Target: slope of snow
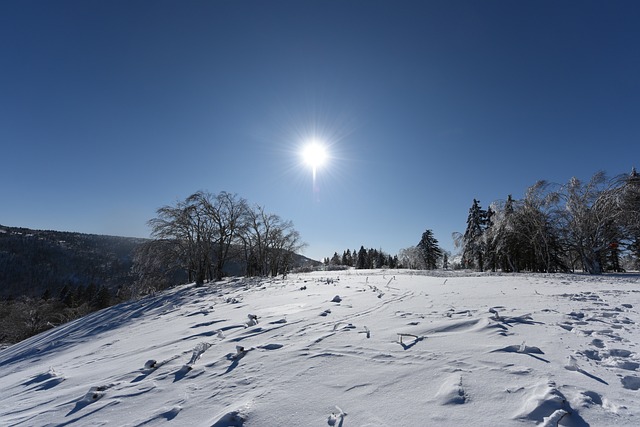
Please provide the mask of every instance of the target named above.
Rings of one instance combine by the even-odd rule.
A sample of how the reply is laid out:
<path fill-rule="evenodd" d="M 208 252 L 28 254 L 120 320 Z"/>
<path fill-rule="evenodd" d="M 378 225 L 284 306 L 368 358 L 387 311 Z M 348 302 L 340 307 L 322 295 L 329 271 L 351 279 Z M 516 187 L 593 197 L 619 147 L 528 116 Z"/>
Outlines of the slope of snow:
<path fill-rule="evenodd" d="M 441 274 L 428 276 L 409 271 L 351 271 L 294 275 L 285 280 L 234 279 L 204 287 L 182 286 L 154 296 L 106 309 L 42 334 L 0 352 L 0 425 L 103 425 L 140 426 L 166 425 L 215 426 L 328 426 L 512 425 L 623 426 L 640 425 L 640 314 L 640 276 L 524 275 Z"/>

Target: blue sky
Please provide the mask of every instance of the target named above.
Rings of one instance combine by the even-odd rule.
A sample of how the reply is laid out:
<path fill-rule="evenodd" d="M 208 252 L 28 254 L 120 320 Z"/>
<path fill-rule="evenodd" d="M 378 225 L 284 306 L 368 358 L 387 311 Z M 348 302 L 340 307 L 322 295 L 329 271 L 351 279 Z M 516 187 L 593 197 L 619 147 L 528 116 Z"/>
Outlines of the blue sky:
<path fill-rule="evenodd" d="M 304 255 L 318 259 L 349 248 L 374 247 L 393 254 L 418 242 L 423 231 L 431 228 L 443 248 L 453 250 L 451 232 L 462 231 L 474 197 L 484 206 L 511 193 L 517 198 L 540 178 L 564 184 L 572 175 L 586 180 L 599 169 L 616 176 L 640 164 L 640 3 L 631 1 L 65 1 L 4 0 L 0 6 L 0 225 L 143 237 L 150 235 L 146 224 L 158 208 L 200 190 L 233 192 L 293 222 L 308 246 Z M 301 146 L 312 137 L 326 141 L 331 158 L 318 172 L 318 195 L 312 193 L 311 170 L 300 159 Z"/>

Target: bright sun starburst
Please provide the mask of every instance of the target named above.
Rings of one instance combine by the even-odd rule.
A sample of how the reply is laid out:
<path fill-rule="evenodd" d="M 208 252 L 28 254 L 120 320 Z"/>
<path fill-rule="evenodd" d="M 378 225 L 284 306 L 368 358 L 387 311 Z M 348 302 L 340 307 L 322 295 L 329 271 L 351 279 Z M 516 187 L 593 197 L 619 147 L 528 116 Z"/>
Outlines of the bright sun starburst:
<path fill-rule="evenodd" d="M 312 171 L 312 177 L 314 197 L 318 200 L 319 192 L 319 188 L 317 184 L 317 169 L 326 164 L 328 157 L 327 151 L 325 145 L 313 139 L 312 141 L 308 143 L 302 148 L 301 155 L 304 163 L 311 167 Z"/>
<path fill-rule="evenodd" d="M 314 171 L 325 163 L 327 159 L 327 153 L 325 147 L 321 144 L 315 141 L 313 141 L 305 146 L 302 152 L 302 156 L 305 163 L 312 167 Z"/>

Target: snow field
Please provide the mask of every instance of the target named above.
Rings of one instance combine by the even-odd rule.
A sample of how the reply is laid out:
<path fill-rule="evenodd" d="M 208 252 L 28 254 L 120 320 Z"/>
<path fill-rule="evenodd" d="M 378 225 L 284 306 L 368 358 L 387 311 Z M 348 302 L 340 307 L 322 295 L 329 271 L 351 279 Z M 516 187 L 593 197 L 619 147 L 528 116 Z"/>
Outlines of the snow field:
<path fill-rule="evenodd" d="M 233 279 L 203 287 L 188 285 L 102 311 L 54 329 L 0 352 L 0 425 L 111 425 L 144 426 L 171 424 L 201 426 L 274 426 L 501 425 L 557 425 L 580 426 L 639 425 L 640 409 L 639 339 L 640 275 L 611 276 L 555 275 L 496 275 L 444 273 L 429 276 L 410 271 L 349 271 L 292 275 L 286 279 Z"/>

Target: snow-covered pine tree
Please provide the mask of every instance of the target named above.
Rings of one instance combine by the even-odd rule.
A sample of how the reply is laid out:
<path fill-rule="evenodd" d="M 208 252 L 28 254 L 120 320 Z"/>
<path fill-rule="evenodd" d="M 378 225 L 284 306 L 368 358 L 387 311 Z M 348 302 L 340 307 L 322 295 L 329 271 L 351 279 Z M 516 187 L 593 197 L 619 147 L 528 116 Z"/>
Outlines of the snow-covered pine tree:
<path fill-rule="evenodd" d="M 486 224 L 486 219 L 487 215 L 486 211 L 481 208 L 478 200 L 474 199 L 472 206 L 469 211 L 469 215 L 467 221 L 467 228 L 463 236 L 463 264 L 465 268 L 476 268 L 480 271 L 484 271 L 484 259 L 483 254 L 484 250 L 482 238 Z"/>
<path fill-rule="evenodd" d="M 438 241 L 434 236 L 432 230 L 428 229 L 422 234 L 421 239 L 417 246 L 424 261 L 424 267 L 428 270 L 436 269 L 438 261 L 442 256 L 443 253 L 442 250 L 438 245 Z"/>

